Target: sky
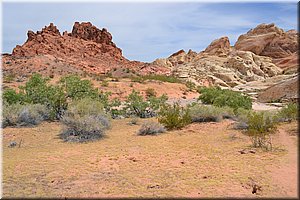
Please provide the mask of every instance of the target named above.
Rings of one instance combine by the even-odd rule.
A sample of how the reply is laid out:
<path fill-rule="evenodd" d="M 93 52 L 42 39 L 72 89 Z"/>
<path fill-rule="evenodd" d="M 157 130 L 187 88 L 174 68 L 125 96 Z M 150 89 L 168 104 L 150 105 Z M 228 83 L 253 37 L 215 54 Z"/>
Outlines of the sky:
<path fill-rule="evenodd" d="M 36 32 L 52 22 L 57 26 L 61 33 L 66 30 L 70 33 L 75 21 L 84 22 L 88 21 L 100 29 L 105 28 L 112 34 L 114 43 L 122 50 L 125 57 L 131 60 L 137 60 L 146 62 L 150 62 L 158 58 L 164 58 L 181 49 L 187 51 L 191 49 L 197 52 L 204 50 L 213 40 L 224 36 L 228 36 L 232 46 L 236 41 L 238 36 L 245 33 L 259 24 L 264 23 L 274 23 L 279 27 L 285 30 L 297 29 L 297 2 L 281 3 L 272 2 L 270 3 L 232 3 L 174 2 L 158 2 L 152 3 L 148 2 L 138 3 L 95 2 L 85 3 L 81 2 L 65 3 L 54 2 L 50 3 L 32 2 L 33 3 L 11 2 L 4 2 L 2 5 L 2 52 L 7 53 L 11 53 L 13 48 L 17 45 L 21 45 L 27 40 L 27 31 L 31 30 Z"/>

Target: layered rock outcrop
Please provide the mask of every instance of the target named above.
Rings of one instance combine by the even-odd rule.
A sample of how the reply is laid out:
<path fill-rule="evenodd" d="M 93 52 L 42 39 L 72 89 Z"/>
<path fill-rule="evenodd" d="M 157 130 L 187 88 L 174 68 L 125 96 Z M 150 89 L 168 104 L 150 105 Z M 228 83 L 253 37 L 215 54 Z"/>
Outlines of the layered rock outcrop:
<path fill-rule="evenodd" d="M 165 59 L 158 59 L 153 62 L 160 65 L 164 65 L 172 69 L 174 74 L 180 78 L 187 79 L 199 85 L 218 85 L 222 87 L 233 87 L 251 81 L 262 80 L 282 73 L 282 69 L 278 68 L 272 61 L 272 58 L 264 56 L 260 56 L 250 51 L 241 51 L 231 47 L 228 37 L 223 37 L 213 41 L 204 51 L 197 53 L 190 50 L 188 53 L 182 50 Z"/>
<path fill-rule="evenodd" d="M 236 50 L 250 51 L 258 55 L 267 56 L 272 58 L 273 63 L 282 68 L 286 71 L 295 71 L 298 65 L 297 57 L 299 45 L 298 47 L 298 33 L 294 30 L 284 31 L 283 29 L 279 28 L 273 24 L 259 24 L 256 28 L 252 29 L 245 34 L 241 35 L 234 46 Z"/>

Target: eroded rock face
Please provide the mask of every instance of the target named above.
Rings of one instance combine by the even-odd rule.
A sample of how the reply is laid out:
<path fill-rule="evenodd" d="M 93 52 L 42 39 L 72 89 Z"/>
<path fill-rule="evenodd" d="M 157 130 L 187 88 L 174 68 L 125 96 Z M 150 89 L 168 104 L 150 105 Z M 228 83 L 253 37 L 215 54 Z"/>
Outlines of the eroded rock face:
<path fill-rule="evenodd" d="M 288 57 L 294 53 L 298 50 L 298 41 L 297 43 L 298 34 L 295 30 L 291 30 L 286 32 L 283 29 L 279 28 L 273 24 L 259 24 L 256 28 L 252 29 L 245 34 L 241 35 L 235 45 L 235 49 L 240 50 L 246 51 L 250 51 L 258 55 L 267 56 L 275 59 Z"/>
<path fill-rule="evenodd" d="M 64 62 L 66 66 L 73 66 L 81 70 L 91 73 L 101 74 L 106 73 L 114 68 L 124 68 L 135 69 L 141 73 L 153 73 L 156 69 L 158 73 L 167 73 L 169 70 L 159 66 L 155 65 L 150 66 L 142 62 L 127 60 L 122 54 L 122 50 L 115 45 L 112 40 L 112 35 L 104 28 L 101 30 L 96 27 L 89 22 L 82 22 L 84 23 L 75 22 L 71 33 L 64 31 L 62 36 L 56 26 L 54 26 L 52 22 L 49 26 L 46 26 L 40 31 L 35 32 L 31 31 L 27 32 L 28 39 L 22 46 L 18 45 L 13 49 L 12 56 L 5 59 L 19 59 L 23 60 L 24 57 L 30 57 L 31 60 L 36 59 L 41 59 L 41 56 L 51 55 L 56 59 Z M 38 66 L 31 66 L 32 70 L 34 71 L 34 67 L 40 67 Z M 5 65 L 4 68 L 11 67 Z M 32 63 L 41 63 L 37 61 Z"/>
<path fill-rule="evenodd" d="M 272 61 L 272 58 L 264 56 L 260 56 L 248 51 L 243 51 L 237 50 L 231 47 L 228 37 L 220 37 L 222 38 L 214 40 L 203 52 L 198 53 L 191 51 L 187 53 L 181 50 L 164 59 L 159 59 L 153 62 L 160 65 L 164 65 L 172 69 L 174 75 L 178 76 L 179 78 L 186 79 L 193 82 L 198 83 L 198 85 L 216 85 L 223 87 L 233 87 L 250 81 L 263 80 L 267 78 L 275 76 L 282 73 L 282 69 L 278 68 Z"/>
<path fill-rule="evenodd" d="M 215 40 L 203 51 L 206 53 L 210 55 L 227 56 L 231 48 L 230 45 L 229 38 L 227 37 L 222 37 L 220 38 Z"/>

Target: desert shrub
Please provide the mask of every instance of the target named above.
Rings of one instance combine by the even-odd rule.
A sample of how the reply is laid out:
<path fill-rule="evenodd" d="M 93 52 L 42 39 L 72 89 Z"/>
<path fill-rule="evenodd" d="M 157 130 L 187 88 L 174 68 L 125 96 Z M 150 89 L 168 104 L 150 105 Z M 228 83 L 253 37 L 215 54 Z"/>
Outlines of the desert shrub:
<path fill-rule="evenodd" d="M 88 97 L 89 98 L 96 98 L 98 97 L 98 93 L 97 89 L 93 88 L 91 81 L 87 80 L 81 80 L 80 77 L 74 75 L 70 75 L 62 78 L 61 77 L 60 84 L 63 88 L 63 89 L 66 93 L 66 98 L 71 98 L 72 100 L 76 100 Z"/>
<path fill-rule="evenodd" d="M 26 82 L 25 86 L 21 86 L 20 89 L 25 95 L 25 101 L 29 103 L 36 104 L 38 103 L 43 104 L 48 101 L 49 96 L 48 91 L 48 86 L 47 84 L 49 80 L 49 78 L 43 78 L 41 74 L 35 74 L 37 73 L 33 74 L 31 78 Z"/>
<path fill-rule="evenodd" d="M 2 127 L 13 126 L 31 126 L 40 124 L 43 121 L 49 119 L 49 112 L 46 107 L 46 106 L 39 104 L 27 104 L 23 105 L 19 104 L 14 104 L 10 105 L 6 103 L 3 106 L 3 114 Z"/>
<path fill-rule="evenodd" d="M 137 116 L 141 118 L 146 118 L 155 116 L 160 107 L 165 103 L 167 99 L 167 95 L 163 95 L 159 97 L 150 97 L 146 100 L 144 100 L 142 95 L 138 91 L 132 90 L 132 93 L 128 95 L 128 96 L 125 102 L 125 106 L 124 110 L 129 116 L 132 115 Z"/>
<path fill-rule="evenodd" d="M 157 111 L 165 104 L 166 104 L 167 99 L 168 101 L 168 96 L 165 94 L 164 94 L 159 97 L 153 97 L 155 96 L 150 97 L 147 99 L 149 104 L 149 106 L 153 111 Z"/>
<path fill-rule="evenodd" d="M 138 123 L 138 118 L 136 117 L 132 117 L 129 122 L 129 125 L 137 125 Z"/>
<path fill-rule="evenodd" d="M 152 88 L 147 88 L 145 92 L 147 98 L 151 97 L 155 97 L 156 95 L 156 91 Z"/>
<path fill-rule="evenodd" d="M 6 83 L 10 83 L 14 81 L 16 77 L 15 74 L 8 74 L 3 77 L 3 82 Z"/>
<path fill-rule="evenodd" d="M 158 114 L 159 116 L 158 118 L 159 122 L 163 124 L 168 130 L 175 129 L 179 129 L 191 123 L 191 119 L 190 115 L 189 108 L 185 108 L 181 107 L 178 103 L 174 103 L 173 105 L 165 104 L 163 105 Z"/>
<path fill-rule="evenodd" d="M 145 80 L 156 80 L 164 82 L 177 83 L 181 83 L 182 81 L 176 77 L 175 76 L 171 76 L 156 74 L 148 74 L 150 75 L 145 75 L 141 77 Z"/>
<path fill-rule="evenodd" d="M 222 108 L 209 105 L 198 105 L 200 104 L 190 107 L 190 115 L 193 123 L 194 122 L 219 122 L 224 118 L 233 118 L 234 116 L 234 114 L 233 109 L 232 109 L 228 107 L 222 107 Z"/>
<path fill-rule="evenodd" d="M 217 87 L 213 87 L 211 88 L 201 88 L 198 90 L 201 94 L 199 98 L 203 103 L 208 104 L 212 104 L 219 107 L 227 106 L 232 108 L 236 110 L 237 109 L 239 108 L 250 109 L 252 108 L 252 102 L 250 97 L 242 95 L 242 93 L 225 89 L 221 89 Z"/>
<path fill-rule="evenodd" d="M 129 94 L 125 102 L 126 104 L 125 110 L 129 111 L 129 115 L 133 114 L 133 115 L 143 118 L 147 117 L 145 115 L 148 107 L 148 103 L 145 101 L 144 100 L 142 95 L 140 95 L 140 92 L 133 90 L 131 94 Z"/>
<path fill-rule="evenodd" d="M 26 82 L 25 86 L 20 87 L 20 91 L 21 90 L 19 94 L 24 94 L 24 99 L 23 97 L 24 102 L 32 104 L 41 104 L 46 105 L 49 110 L 50 114 L 50 119 L 59 119 L 63 113 L 66 108 L 67 104 L 65 94 L 62 87 L 50 85 L 48 84 L 49 78 L 44 78 L 39 74 L 35 74 Z"/>
<path fill-rule="evenodd" d="M 138 135 L 144 136 L 145 135 L 157 135 L 157 134 L 165 132 L 167 130 L 164 127 L 164 126 L 157 122 L 151 121 L 146 121 L 148 122 L 144 122 L 141 127 L 138 131 Z"/>
<path fill-rule="evenodd" d="M 144 79 L 140 76 L 132 76 L 134 77 L 130 77 L 132 82 L 144 83 Z"/>
<path fill-rule="evenodd" d="M 271 134 L 275 133 L 277 129 L 276 125 L 276 121 L 274 113 L 260 111 L 262 112 L 255 112 L 249 113 L 248 118 L 248 128 L 245 133 L 251 138 L 252 143 L 254 147 L 264 148 L 268 150 L 273 148 L 272 147 Z"/>
<path fill-rule="evenodd" d="M 108 87 L 109 86 L 109 82 L 107 80 L 103 80 L 101 83 L 101 86 L 104 87 Z"/>
<path fill-rule="evenodd" d="M 20 103 L 24 101 L 24 94 L 20 93 L 17 93 L 15 90 L 11 89 L 7 89 L 3 91 L 3 100 L 5 101 L 9 104 L 13 104 Z"/>
<path fill-rule="evenodd" d="M 244 121 L 239 121 L 233 124 L 233 129 L 238 130 L 247 130 L 249 128 L 248 124 Z"/>
<path fill-rule="evenodd" d="M 60 138 L 65 141 L 76 142 L 85 142 L 95 140 L 100 138 L 104 136 L 105 130 L 110 127 L 110 123 L 109 118 L 104 112 L 103 105 L 99 101 L 89 98 L 85 98 L 79 100 L 73 101 L 68 107 L 68 109 L 61 120 L 65 127 L 62 133 L 60 134 Z"/>
<path fill-rule="evenodd" d="M 281 109 L 278 113 L 278 121 L 286 121 L 291 122 L 293 120 L 297 120 L 299 117 L 299 111 L 298 104 L 294 103 L 289 103 L 289 104 L 282 108 Z"/>
<path fill-rule="evenodd" d="M 186 87 L 190 90 L 188 91 L 192 91 L 196 89 L 196 84 L 194 82 L 190 81 L 186 81 L 185 86 L 186 84 Z"/>

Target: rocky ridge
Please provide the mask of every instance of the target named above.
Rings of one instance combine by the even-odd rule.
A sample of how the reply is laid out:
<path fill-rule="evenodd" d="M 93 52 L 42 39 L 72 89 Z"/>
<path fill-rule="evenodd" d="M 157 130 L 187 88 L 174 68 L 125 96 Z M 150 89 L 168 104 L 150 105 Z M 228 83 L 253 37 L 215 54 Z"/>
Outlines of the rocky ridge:
<path fill-rule="evenodd" d="M 167 58 L 157 59 L 152 63 L 159 65 L 163 65 L 171 69 L 174 74 L 179 77 L 193 82 L 199 85 L 216 85 L 229 88 L 252 81 L 261 81 L 285 73 L 293 73 L 297 72 L 298 63 L 297 60 L 297 51 L 298 45 L 297 41 L 298 33 L 291 30 L 286 32 L 272 24 L 260 24 L 255 29 L 251 29 L 247 34 L 240 36 L 236 44 L 231 46 L 228 37 L 222 37 L 213 41 L 204 51 L 197 53 L 191 50 L 187 53 L 183 50 L 178 51 Z"/>
<path fill-rule="evenodd" d="M 17 45 L 13 50 L 12 55 L 3 55 L 3 68 L 4 72 L 12 72 L 17 68 L 21 70 L 24 74 L 36 71 L 41 73 L 44 71 L 55 70 L 50 67 L 57 68 L 54 65 L 61 63 L 66 66 L 62 73 L 67 73 L 71 70 L 68 68 L 75 68 L 70 71 L 81 71 L 96 74 L 104 74 L 115 68 L 125 68 L 137 70 L 141 73 L 167 73 L 168 69 L 159 66 L 149 65 L 149 64 L 137 61 L 131 61 L 127 59 L 122 55 L 122 51 L 112 40 L 112 35 L 104 28 L 101 30 L 94 26 L 89 22 L 82 22 L 84 23 L 75 22 L 71 34 L 64 30 L 63 34 L 51 23 L 40 31 L 35 32 L 31 31 L 27 32 L 28 40 L 22 45 Z M 47 59 L 47 62 L 42 62 Z"/>

